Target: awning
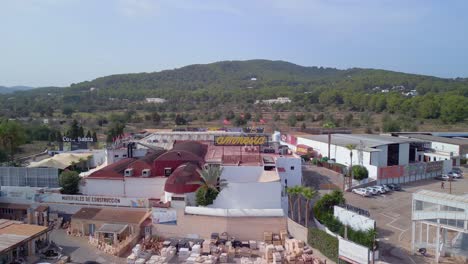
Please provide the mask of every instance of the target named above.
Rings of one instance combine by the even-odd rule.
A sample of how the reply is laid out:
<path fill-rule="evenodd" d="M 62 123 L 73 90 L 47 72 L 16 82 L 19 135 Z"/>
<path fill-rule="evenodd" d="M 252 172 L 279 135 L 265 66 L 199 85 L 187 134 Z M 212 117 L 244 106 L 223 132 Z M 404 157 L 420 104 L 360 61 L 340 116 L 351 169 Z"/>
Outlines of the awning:
<path fill-rule="evenodd" d="M 115 233 L 120 234 L 126 230 L 128 226 L 129 225 L 115 224 L 103 224 L 100 229 L 96 231 L 102 233 Z"/>
<path fill-rule="evenodd" d="M 50 158 L 45 159 L 38 162 L 33 162 L 27 167 L 47 167 L 60 169 L 64 169 L 72 165 L 72 162 L 77 163 L 83 160 L 87 160 L 88 156 L 92 156 L 92 154 L 88 153 L 59 153 L 61 154 L 57 154 Z"/>

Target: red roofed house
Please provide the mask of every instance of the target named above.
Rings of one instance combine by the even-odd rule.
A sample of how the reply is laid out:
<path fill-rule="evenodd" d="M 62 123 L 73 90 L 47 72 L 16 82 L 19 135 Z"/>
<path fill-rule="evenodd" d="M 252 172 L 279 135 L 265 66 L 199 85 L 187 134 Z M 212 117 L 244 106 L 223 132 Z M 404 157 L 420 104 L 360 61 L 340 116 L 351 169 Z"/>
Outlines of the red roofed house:
<path fill-rule="evenodd" d="M 201 180 L 197 170 L 203 167 L 205 162 L 204 158 L 207 151 L 207 146 L 199 142 L 191 141 L 184 142 L 176 142 L 171 150 L 167 151 L 163 150 L 151 151 L 144 157 L 138 159 L 134 158 L 126 158 L 93 173 L 84 179 L 84 184 L 81 189 L 82 193 L 86 195 L 121 197 L 142 198 L 163 199 L 163 196 L 170 200 L 173 194 L 182 195 L 188 193 L 194 193 L 199 186 L 190 182 Z"/>

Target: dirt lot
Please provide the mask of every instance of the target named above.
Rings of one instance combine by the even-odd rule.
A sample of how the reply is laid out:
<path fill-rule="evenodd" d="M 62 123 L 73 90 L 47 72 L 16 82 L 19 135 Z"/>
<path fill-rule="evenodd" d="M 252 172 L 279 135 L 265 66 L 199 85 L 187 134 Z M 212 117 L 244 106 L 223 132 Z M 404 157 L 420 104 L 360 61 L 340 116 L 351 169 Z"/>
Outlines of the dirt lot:
<path fill-rule="evenodd" d="M 411 246 L 411 205 L 412 193 L 422 189 L 439 191 L 449 193 L 450 189 L 449 183 L 445 182 L 445 189 L 441 189 L 441 182 L 437 180 L 425 180 L 403 185 L 403 192 L 396 192 L 368 198 L 362 197 L 353 193 L 344 193 L 347 203 L 369 211 L 372 218 L 377 221 L 377 227 L 382 255 L 381 260 L 388 263 L 430 263 L 432 259 L 408 254 Z M 304 167 L 304 181 L 320 190 L 320 193 L 326 193 L 329 186 L 342 186 L 342 176 L 336 173 L 323 168 L 311 167 Z M 452 194 L 468 194 L 468 176 L 467 178 L 458 180 L 452 183 Z M 446 263 L 453 263 L 452 260 L 446 259 L 441 260 Z M 468 170 L 465 169 L 464 175 L 468 175 Z"/>

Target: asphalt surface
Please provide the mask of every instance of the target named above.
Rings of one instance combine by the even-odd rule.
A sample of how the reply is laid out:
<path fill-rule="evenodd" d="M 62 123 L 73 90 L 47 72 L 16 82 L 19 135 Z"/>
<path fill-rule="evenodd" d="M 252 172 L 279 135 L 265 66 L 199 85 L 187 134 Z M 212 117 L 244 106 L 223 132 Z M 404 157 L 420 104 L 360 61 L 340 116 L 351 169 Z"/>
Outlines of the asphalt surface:
<path fill-rule="evenodd" d="M 431 190 L 455 194 L 468 194 L 468 177 L 453 182 L 451 190 L 448 182 L 445 183 L 445 188 L 441 190 L 441 181 L 435 180 L 425 180 L 402 185 L 404 191 L 398 192 L 393 192 L 377 196 L 367 198 L 350 192 L 345 193 L 346 203 L 369 211 L 371 216 L 377 223 L 378 240 L 380 245 L 381 256 L 380 261 L 388 263 L 407 263 L 411 264 L 420 263 L 432 263 L 433 257 L 423 257 L 419 255 L 414 255 L 410 253 L 411 243 L 411 211 L 412 193 L 422 189 Z M 303 166 L 304 184 L 310 186 L 314 187 L 322 194 L 329 192 L 335 187 L 342 186 L 343 180 L 342 175 L 326 169 L 313 166 Z M 442 258 L 440 263 L 459 263 L 458 260 L 450 258 Z M 468 171 L 465 167 L 464 176 L 468 175 Z"/>

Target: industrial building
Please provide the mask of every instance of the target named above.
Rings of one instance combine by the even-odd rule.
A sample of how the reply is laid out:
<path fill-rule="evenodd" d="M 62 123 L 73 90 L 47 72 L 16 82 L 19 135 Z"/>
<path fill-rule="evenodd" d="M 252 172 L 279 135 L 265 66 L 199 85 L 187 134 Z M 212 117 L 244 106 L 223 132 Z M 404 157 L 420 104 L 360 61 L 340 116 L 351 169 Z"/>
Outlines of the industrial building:
<path fill-rule="evenodd" d="M 402 138 L 406 138 L 417 139 L 426 141 L 431 143 L 424 154 L 424 161 L 452 160 L 452 166 L 460 166 L 460 159 L 466 159 L 468 155 L 468 138 L 458 137 L 435 136 L 431 134 L 419 133 L 391 133 L 394 135 Z"/>
<path fill-rule="evenodd" d="M 435 262 L 438 263 L 441 256 L 448 254 L 459 256 L 468 257 L 468 195 L 455 195 L 425 190 L 421 190 L 413 194 L 412 201 L 412 252 L 416 254 L 419 249 L 423 248 L 432 253 L 435 258 Z"/>
<path fill-rule="evenodd" d="M 49 236 L 50 228 L 43 226 L 25 224 L 18 221 L 0 219 L 0 263 L 14 263 L 15 260 L 26 259 L 38 253 L 39 249 L 47 245 L 49 240 Z"/>

